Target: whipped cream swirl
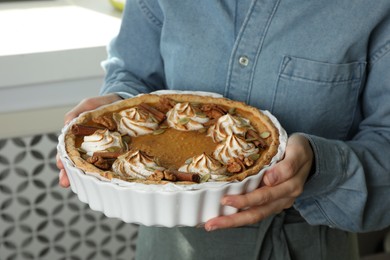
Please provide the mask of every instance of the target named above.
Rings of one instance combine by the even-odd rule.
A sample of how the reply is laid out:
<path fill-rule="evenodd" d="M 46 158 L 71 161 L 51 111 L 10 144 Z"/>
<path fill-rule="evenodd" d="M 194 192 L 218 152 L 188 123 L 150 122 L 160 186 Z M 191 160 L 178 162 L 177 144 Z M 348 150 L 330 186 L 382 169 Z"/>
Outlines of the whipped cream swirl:
<path fill-rule="evenodd" d="M 97 130 L 94 134 L 84 137 L 83 142 L 80 148 L 88 154 L 86 155 L 92 156 L 94 152 L 109 151 L 124 150 L 125 148 L 124 144 L 121 137 L 120 133 L 116 132 L 111 132 L 105 128 L 104 130 Z"/>
<path fill-rule="evenodd" d="M 244 136 L 246 132 L 249 128 L 251 128 L 250 122 L 248 119 L 238 116 L 234 116 L 230 114 L 226 114 L 218 119 L 218 121 L 212 126 L 208 129 L 208 136 L 212 137 L 213 141 L 216 142 L 220 142 L 226 140 L 227 137 L 233 134 L 238 135 L 242 135 Z"/>
<path fill-rule="evenodd" d="M 123 134 L 127 134 L 131 136 L 136 136 L 149 134 L 158 128 L 158 122 L 148 113 L 136 107 L 135 107 L 123 110 L 114 116 L 118 126 L 118 131 Z"/>
<path fill-rule="evenodd" d="M 225 166 L 217 160 L 208 155 L 204 153 L 198 156 L 194 157 L 193 156 L 191 163 L 187 164 L 184 165 L 179 168 L 179 171 L 197 173 L 203 176 L 207 174 L 210 174 L 213 179 L 213 176 L 218 176 L 222 175 L 226 173 L 226 166 Z"/>
<path fill-rule="evenodd" d="M 247 157 L 251 155 L 251 154 L 255 154 L 259 152 L 259 149 L 252 143 L 248 142 L 242 137 L 233 134 L 227 137 L 226 141 L 218 145 L 215 150 L 213 154 L 216 159 L 225 163 L 225 164 L 230 160 L 228 159 L 235 158 L 241 156 Z"/>
<path fill-rule="evenodd" d="M 157 165 L 153 159 L 153 158 L 138 150 L 134 151 L 130 151 L 122 155 L 117 158 L 112 166 L 113 171 L 119 175 L 123 177 L 130 177 L 138 179 L 145 179 L 149 176 L 153 174 L 155 170 L 164 170 L 164 168 Z"/>
<path fill-rule="evenodd" d="M 195 108 L 188 102 L 182 103 L 177 103 L 172 109 L 168 111 L 167 116 L 167 121 L 169 126 L 178 130 L 185 131 L 191 131 L 198 130 L 204 128 L 204 124 L 208 122 L 209 118 Z"/>

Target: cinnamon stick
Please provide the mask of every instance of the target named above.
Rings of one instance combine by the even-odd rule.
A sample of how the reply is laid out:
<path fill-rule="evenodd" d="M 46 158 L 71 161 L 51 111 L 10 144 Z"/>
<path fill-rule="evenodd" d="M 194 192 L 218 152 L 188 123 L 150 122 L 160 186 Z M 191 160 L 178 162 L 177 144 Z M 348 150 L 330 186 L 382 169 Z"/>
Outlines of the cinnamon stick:
<path fill-rule="evenodd" d="M 92 121 L 96 123 L 101 125 L 111 131 L 115 131 L 117 127 L 117 125 L 115 121 L 112 117 L 113 116 L 104 115 L 96 118 L 93 118 Z"/>
<path fill-rule="evenodd" d="M 200 109 L 204 113 L 210 118 L 215 119 L 217 119 L 221 117 L 226 114 L 227 114 L 228 110 L 225 108 L 221 106 L 214 104 L 203 104 Z"/>
<path fill-rule="evenodd" d="M 171 99 L 163 97 L 160 97 L 160 102 L 159 100 L 160 105 L 160 109 L 162 109 L 162 111 L 166 113 L 172 108 L 176 105 L 176 102 Z"/>
<path fill-rule="evenodd" d="M 115 159 L 119 157 L 119 156 L 123 154 L 123 152 L 119 151 L 117 152 L 94 152 L 93 154 L 94 158 L 95 156 L 97 157 L 101 157 L 107 159 Z"/>
<path fill-rule="evenodd" d="M 77 136 L 85 136 L 93 134 L 96 130 L 100 130 L 104 128 L 95 127 L 91 126 L 87 126 L 79 124 L 74 124 L 73 126 L 72 124 L 71 131 L 72 133 Z"/>
<path fill-rule="evenodd" d="M 164 173 L 171 174 L 175 175 L 177 181 L 188 181 L 198 183 L 200 183 L 201 178 L 199 174 L 195 173 L 191 173 L 183 172 L 175 170 L 164 170 Z"/>
<path fill-rule="evenodd" d="M 87 159 L 87 163 L 88 162 L 103 170 L 108 170 L 110 169 L 112 165 L 115 160 L 115 159 L 108 158 L 108 159 L 100 157 L 101 156 L 92 156 Z"/>
<path fill-rule="evenodd" d="M 153 115 L 159 123 L 166 119 L 166 115 L 157 109 L 151 106 L 144 103 L 142 103 L 138 105 L 140 108 L 149 113 Z"/>

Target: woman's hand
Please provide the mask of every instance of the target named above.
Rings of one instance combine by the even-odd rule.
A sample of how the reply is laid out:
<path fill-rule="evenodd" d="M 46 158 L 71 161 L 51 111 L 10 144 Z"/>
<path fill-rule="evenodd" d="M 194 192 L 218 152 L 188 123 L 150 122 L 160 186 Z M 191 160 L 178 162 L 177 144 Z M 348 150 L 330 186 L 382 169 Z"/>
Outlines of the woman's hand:
<path fill-rule="evenodd" d="M 241 195 L 235 195 L 225 196 L 221 202 L 224 205 L 231 206 L 241 210 L 237 213 L 227 216 L 216 217 L 206 222 L 205 229 L 209 231 L 218 229 L 242 226 L 256 223 L 272 215 L 292 206 L 296 198 L 302 193 L 304 185 L 311 169 L 313 158 L 313 152 L 308 140 L 302 135 L 296 134 L 291 136 L 288 140 L 284 159 L 265 172 L 261 186 L 257 189 L 249 193 Z"/>
<path fill-rule="evenodd" d="M 109 94 L 107 95 L 89 98 L 83 100 L 65 115 L 64 121 L 66 125 L 73 119 L 83 112 L 95 109 L 103 105 L 112 103 L 121 99 L 118 95 L 114 94 Z M 63 187 L 69 187 L 70 183 L 63 165 L 59 158 L 59 154 L 57 152 L 57 166 L 60 170 L 59 177 L 59 184 Z"/>

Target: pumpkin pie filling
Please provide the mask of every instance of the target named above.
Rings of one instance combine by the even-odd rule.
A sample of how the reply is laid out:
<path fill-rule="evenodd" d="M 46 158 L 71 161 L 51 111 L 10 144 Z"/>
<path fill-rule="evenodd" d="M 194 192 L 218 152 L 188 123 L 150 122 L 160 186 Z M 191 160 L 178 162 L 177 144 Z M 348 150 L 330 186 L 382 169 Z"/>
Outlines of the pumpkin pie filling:
<path fill-rule="evenodd" d="M 198 131 L 180 131 L 172 128 L 168 128 L 160 134 L 152 135 L 144 135 L 133 138 L 130 145 L 131 149 L 140 150 L 145 152 L 152 157 L 157 158 L 160 165 L 168 169 L 179 169 L 188 159 L 203 153 L 212 154 L 218 144 L 213 142 L 212 138 Z"/>

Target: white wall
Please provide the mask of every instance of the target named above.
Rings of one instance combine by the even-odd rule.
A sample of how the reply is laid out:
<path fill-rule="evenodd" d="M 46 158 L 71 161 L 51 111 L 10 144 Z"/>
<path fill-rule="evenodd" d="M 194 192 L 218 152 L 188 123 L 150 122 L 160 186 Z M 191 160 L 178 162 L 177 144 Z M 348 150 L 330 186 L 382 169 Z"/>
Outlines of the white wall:
<path fill-rule="evenodd" d="M 104 74 L 100 64 L 106 57 L 106 45 L 118 32 L 120 25 L 120 13 L 115 11 L 109 4 L 108 0 L 84 0 L 74 1 L 59 0 L 55 1 L 23 1 L 0 3 L 0 109 L 0 138 L 30 135 L 53 131 L 57 131 L 62 127 L 64 114 L 82 99 L 86 97 L 97 95 L 101 86 Z"/>

